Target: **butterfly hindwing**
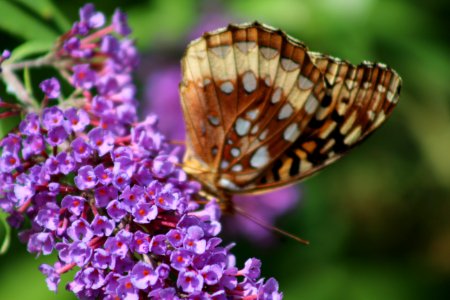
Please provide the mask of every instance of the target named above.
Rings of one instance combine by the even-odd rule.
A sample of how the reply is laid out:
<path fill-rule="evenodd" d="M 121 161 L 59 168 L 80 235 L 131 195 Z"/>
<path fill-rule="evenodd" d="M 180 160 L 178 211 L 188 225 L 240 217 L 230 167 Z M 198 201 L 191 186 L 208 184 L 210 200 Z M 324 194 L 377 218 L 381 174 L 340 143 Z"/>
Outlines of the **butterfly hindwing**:
<path fill-rule="evenodd" d="M 253 183 L 253 187 L 246 187 L 246 191 L 252 190 L 259 191 L 285 185 L 302 179 L 316 172 L 340 158 L 348 151 L 366 139 L 375 129 L 379 127 L 390 114 L 398 100 L 401 84 L 400 77 L 391 69 L 382 64 L 364 63 L 354 66 L 346 62 L 318 54 L 313 53 L 311 56 L 327 80 L 326 100 L 321 101 L 321 105 L 307 129 L 287 151 L 269 166 L 259 179 Z"/>

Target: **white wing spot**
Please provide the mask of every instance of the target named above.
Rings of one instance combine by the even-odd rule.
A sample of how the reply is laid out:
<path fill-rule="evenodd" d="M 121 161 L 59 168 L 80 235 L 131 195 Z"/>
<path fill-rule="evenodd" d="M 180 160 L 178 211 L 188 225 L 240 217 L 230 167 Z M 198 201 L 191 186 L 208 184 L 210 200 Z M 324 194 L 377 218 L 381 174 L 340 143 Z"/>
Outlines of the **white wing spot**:
<path fill-rule="evenodd" d="M 380 93 L 384 93 L 386 90 L 385 86 L 384 86 L 381 84 L 380 83 L 377 87 L 377 89 Z"/>
<path fill-rule="evenodd" d="M 345 137 L 344 142 L 347 145 L 351 145 L 356 142 L 361 135 L 361 126 L 359 126 L 355 128 Z"/>
<path fill-rule="evenodd" d="M 270 130 L 266 129 L 259 135 L 259 140 L 261 140 L 261 141 L 265 139 L 267 137 L 268 133 L 268 131 Z"/>
<path fill-rule="evenodd" d="M 388 91 L 386 96 L 388 101 L 391 102 L 393 102 L 394 94 L 390 91 Z"/>
<path fill-rule="evenodd" d="M 283 58 L 281 60 L 281 65 L 284 70 L 288 71 L 292 71 L 298 68 L 299 68 L 299 64 L 298 64 L 291 59 Z"/>
<path fill-rule="evenodd" d="M 256 43 L 251 41 L 247 41 L 245 42 L 237 42 L 236 45 L 239 50 L 244 53 L 248 53 L 249 50 L 253 49 L 256 45 Z"/>
<path fill-rule="evenodd" d="M 312 88 L 314 84 L 313 83 L 310 79 L 302 75 L 300 75 L 298 80 L 299 88 L 305 90 Z"/>
<path fill-rule="evenodd" d="M 231 171 L 235 172 L 239 172 L 243 170 L 243 166 L 241 164 L 238 164 L 234 165 L 231 169 Z"/>
<path fill-rule="evenodd" d="M 278 50 L 272 48 L 266 47 L 261 47 L 260 50 L 261 54 L 267 59 L 271 59 L 273 58 L 278 54 Z"/>
<path fill-rule="evenodd" d="M 253 127 L 251 131 L 251 134 L 256 134 L 259 130 L 259 125 L 258 124 L 254 126 Z"/>
<path fill-rule="evenodd" d="M 319 104 L 319 103 L 316 97 L 312 94 L 311 93 L 308 97 L 304 107 L 305 111 L 309 114 L 311 114 L 315 112 Z"/>
<path fill-rule="evenodd" d="M 212 155 L 215 156 L 216 156 L 218 152 L 218 149 L 215 145 L 211 150 Z"/>
<path fill-rule="evenodd" d="M 371 87 L 372 83 L 370 82 L 364 82 L 363 87 L 365 89 L 367 89 Z"/>
<path fill-rule="evenodd" d="M 225 45 L 227 46 L 219 46 L 211 48 L 210 48 L 213 53 L 220 57 L 224 58 L 230 52 L 231 48 L 232 47 Z"/>
<path fill-rule="evenodd" d="M 292 123 L 284 130 L 283 134 L 283 138 L 288 141 L 290 142 L 294 142 L 300 134 L 300 132 L 297 123 Z"/>
<path fill-rule="evenodd" d="M 278 103 L 280 101 L 282 93 L 282 88 L 278 87 L 279 88 L 276 88 L 272 95 L 271 99 L 271 103 Z"/>
<path fill-rule="evenodd" d="M 212 81 L 208 78 L 205 78 L 203 81 L 203 86 L 206 86 L 210 84 L 211 82 Z"/>
<path fill-rule="evenodd" d="M 271 85 L 271 78 L 268 74 L 265 78 L 264 83 L 265 81 L 266 86 L 270 87 Z"/>
<path fill-rule="evenodd" d="M 224 178 L 222 178 L 218 181 L 218 185 L 229 190 L 239 190 L 240 188 L 235 184 L 229 180 Z"/>
<path fill-rule="evenodd" d="M 293 111 L 293 109 L 290 103 L 285 103 L 281 109 L 280 110 L 278 115 L 278 119 L 281 120 L 288 118 L 292 115 Z"/>
<path fill-rule="evenodd" d="M 217 117 L 210 115 L 207 117 L 210 123 L 214 126 L 218 126 L 220 123 L 219 119 Z"/>
<path fill-rule="evenodd" d="M 250 93 L 256 90 L 257 85 L 257 81 L 255 75 L 250 71 L 249 71 L 244 74 L 242 79 L 244 88 L 247 93 Z"/>
<path fill-rule="evenodd" d="M 256 118 L 257 118 L 259 114 L 259 110 L 258 109 L 255 109 L 248 111 L 246 114 L 247 117 L 252 120 L 256 120 Z"/>
<path fill-rule="evenodd" d="M 220 167 L 222 168 L 220 169 L 226 169 L 229 165 L 230 164 L 226 161 L 224 159 L 221 163 Z"/>
<path fill-rule="evenodd" d="M 352 90 L 354 85 L 354 81 L 349 79 L 348 78 L 345 82 L 346 86 L 347 86 L 348 90 Z"/>
<path fill-rule="evenodd" d="M 384 111 L 380 111 L 375 120 L 373 126 L 375 128 L 379 126 L 385 119 L 386 117 Z"/>
<path fill-rule="evenodd" d="M 235 147 L 230 150 L 232 151 L 230 151 L 232 156 L 234 157 L 238 157 L 240 154 L 240 149 Z"/>
<path fill-rule="evenodd" d="M 258 148 L 253 155 L 250 160 L 250 165 L 255 168 L 259 168 L 267 164 L 268 163 L 270 158 L 267 146 L 263 146 L 259 148 Z"/>
<path fill-rule="evenodd" d="M 227 81 L 223 83 L 222 83 L 220 87 L 221 91 L 227 94 L 231 94 L 234 89 L 234 87 L 232 83 L 233 82 Z"/>
<path fill-rule="evenodd" d="M 236 121 L 235 125 L 235 129 L 236 133 L 240 136 L 245 136 L 249 131 L 251 125 L 250 121 L 244 119 L 239 117 Z"/>

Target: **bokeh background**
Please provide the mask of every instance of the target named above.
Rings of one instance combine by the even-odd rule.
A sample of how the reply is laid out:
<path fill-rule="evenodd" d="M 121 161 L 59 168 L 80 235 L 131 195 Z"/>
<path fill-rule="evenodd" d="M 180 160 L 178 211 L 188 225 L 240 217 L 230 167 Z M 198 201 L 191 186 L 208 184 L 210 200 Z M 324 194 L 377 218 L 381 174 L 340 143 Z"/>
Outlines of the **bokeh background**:
<path fill-rule="evenodd" d="M 316 300 L 321 299 L 450 299 L 450 13 L 448 0 L 411 1 L 407 0 L 312 0 L 308 1 L 280 0 L 276 1 L 256 0 L 200 1 L 137 0 L 133 1 L 97 1 L 95 6 L 110 16 L 117 5 L 128 13 L 133 35 L 143 56 L 141 66 L 137 73 L 144 114 L 154 111 L 161 113 L 163 131 L 180 138 L 169 123 L 183 123 L 176 115 L 178 94 L 172 83 L 179 81 L 178 62 L 188 41 L 202 33 L 203 28 L 212 28 L 234 22 L 257 20 L 283 29 L 291 35 L 304 41 L 310 49 L 346 59 L 356 63 L 365 60 L 385 62 L 397 70 L 404 82 L 400 103 L 390 120 L 380 130 L 348 156 L 302 184 L 302 198 L 299 205 L 277 220 L 277 226 L 311 240 L 311 245 L 306 247 L 284 237 L 275 236 L 270 243 L 263 245 L 244 237 L 226 237 L 229 241 L 236 240 L 235 252 L 240 264 L 248 257 L 260 257 L 263 262 L 263 275 L 277 277 L 286 299 Z M 0 48 L 13 49 L 24 43 L 46 47 L 77 18 L 78 9 L 85 1 L 28 0 L 4 1 L 0 2 Z M 37 270 L 38 264 L 53 261 L 54 257 L 35 258 L 28 254 L 13 231 L 11 250 L 0 258 L 0 299 L 73 299 L 72 295 L 61 289 L 57 295 L 48 292 L 42 275 Z M 164 108 L 156 101 L 161 98 L 176 99 L 172 108 Z M 28 51 L 23 45 L 20 51 Z"/>

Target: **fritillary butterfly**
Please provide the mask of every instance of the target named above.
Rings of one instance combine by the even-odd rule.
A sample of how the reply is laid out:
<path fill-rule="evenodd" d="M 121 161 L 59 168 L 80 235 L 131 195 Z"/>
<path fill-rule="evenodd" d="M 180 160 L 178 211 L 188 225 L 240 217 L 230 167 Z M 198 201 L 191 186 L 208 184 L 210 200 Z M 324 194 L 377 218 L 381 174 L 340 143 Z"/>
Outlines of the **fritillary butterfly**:
<path fill-rule="evenodd" d="M 180 87 L 181 99 L 187 130 L 186 151 L 184 159 L 184 170 L 201 183 L 208 192 L 225 201 L 234 194 L 266 191 L 301 180 L 335 161 L 366 138 L 387 119 L 398 101 L 402 81 L 395 71 L 383 64 L 364 62 L 356 66 L 337 58 L 310 51 L 304 44 L 281 31 L 259 23 L 230 25 L 226 28 L 211 32 L 190 43 L 182 60 L 183 77 Z"/>

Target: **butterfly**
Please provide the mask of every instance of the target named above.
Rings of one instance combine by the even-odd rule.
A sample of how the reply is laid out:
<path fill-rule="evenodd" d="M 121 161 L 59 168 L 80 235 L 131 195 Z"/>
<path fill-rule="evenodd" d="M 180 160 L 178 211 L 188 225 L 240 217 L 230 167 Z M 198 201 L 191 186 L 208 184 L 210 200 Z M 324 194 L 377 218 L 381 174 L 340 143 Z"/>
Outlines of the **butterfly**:
<path fill-rule="evenodd" d="M 182 60 L 182 80 L 180 84 L 181 102 L 187 130 L 186 149 L 183 164 L 185 171 L 201 183 L 207 192 L 227 202 L 235 194 L 257 193 L 267 191 L 300 181 L 337 160 L 365 139 L 388 118 L 398 101 L 401 87 L 401 79 L 394 70 L 381 63 L 364 62 L 356 66 L 346 61 L 309 50 L 303 43 L 277 29 L 256 22 L 249 24 L 233 25 L 208 33 L 190 43 Z"/>

